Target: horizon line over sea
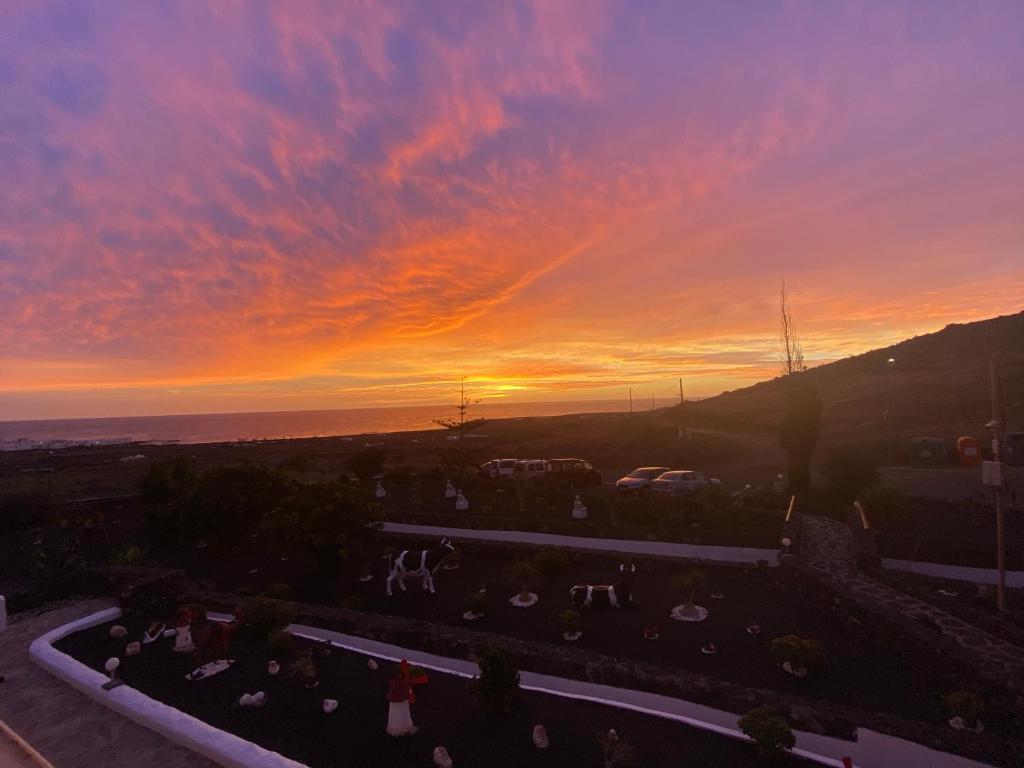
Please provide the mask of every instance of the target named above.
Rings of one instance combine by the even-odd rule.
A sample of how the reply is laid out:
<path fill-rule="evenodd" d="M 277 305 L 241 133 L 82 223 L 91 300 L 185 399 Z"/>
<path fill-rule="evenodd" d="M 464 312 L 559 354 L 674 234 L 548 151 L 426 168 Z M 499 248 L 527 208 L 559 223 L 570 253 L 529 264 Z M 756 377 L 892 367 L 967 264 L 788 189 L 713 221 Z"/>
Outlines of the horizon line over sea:
<path fill-rule="evenodd" d="M 323 437 L 437 429 L 434 420 L 454 416 L 455 406 L 443 404 L 312 410 L 80 418 L 44 420 L 0 421 L 0 450 L 26 450 L 98 443 L 109 444 L 140 442 L 181 443 L 231 442 L 245 440 Z M 628 412 L 628 400 L 606 400 L 513 402 L 482 402 L 472 405 L 471 418 L 496 419 L 594 413 Z M 666 400 L 657 404 L 660 408 L 676 402 Z"/>

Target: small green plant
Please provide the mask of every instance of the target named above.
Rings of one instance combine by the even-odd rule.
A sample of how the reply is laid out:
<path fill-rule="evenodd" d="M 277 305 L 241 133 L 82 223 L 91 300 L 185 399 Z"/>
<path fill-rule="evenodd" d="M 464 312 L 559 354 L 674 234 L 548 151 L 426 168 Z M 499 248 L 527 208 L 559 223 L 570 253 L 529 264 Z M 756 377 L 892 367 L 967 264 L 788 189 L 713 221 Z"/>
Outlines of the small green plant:
<path fill-rule="evenodd" d="M 529 561 L 517 561 L 511 566 L 509 572 L 511 578 L 517 581 L 521 584 L 521 588 L 519 597 L 523 601 L 529 600 L 531 593 L 530 589 L 532 584 L 540 578 L 540 573 L 536 567 Z"/>
<path fill-rule="evenodd" d="M 572 636 L 581 631 L 582 618 L 580 613 L 572 609 L 568 609 L 558 614 L 557 620 L 564 635 Z"/>
<path fill-rule="evenodd" d="M 479 616 L 486 612 L 486 594 L 478 591 L 469 594 L 464 603 L 464 608 L 465 612 L 471 614 Z"/>
<path fill-rule="evenodd" d="M 961 718 L 965 726 L 972 729 L 977 726 L 978 720 L 984 711 L 984 705 L 979 695 L 972 692 L 961 691 L 957 692 L 944 694 L 942 698 L 943 703 L 952 716 Z"/>
<path fill-rule="evenodd" d="M 707 577 L 707 571 L 694 565 L 673 577 L 671 583 L 672 589 L 686 596 L 683 613 L 692 614 L 695 610 L 694 600 L 697 589 L 703 584 Z"/>
<path fill-rule="evenodd" d="M 760 707 L 750 711 L 739 720 L 740 730 L 754 741 L 758 751 L 765 759 L 776 759 L 795 746 L 796 740 L 788 723 L 782 716 L 769 707 Z"/>
<path fill-rule="evenodd" d="M 267 638 L 272 631 L 285 628 L 292 620 L 291 613 L 280 601 L 264 597 L 253 597 L 243 601 L 236 610 L 236 617 L 239 623 L 239 637 L 254 639 Z"/>
<path fill-rule="evenodd" d="M 135 546 L 126 546 L 116 549 L 111 556 L 111 564 L 119 566 L 135 566 L 145 562 L 148 554 L 148 550 Z"/>
<path fill-rule="evenodd" d="M 825 661 L 824 651 L 820 643 L 816 640 L 803 638 L 793 634 L 772 639 L 770 648 L 773 659 L 790 673 L 800 677 L 812 674 L 821 668 Z"/>
<path fill-rule="evenodd" d="M 296 646 L 295 640 L 292 634 L 282 629 L 275 629 L 269 633 L 267 637 L 268 647 L 271 657 L 276 660 L 280 660 L 285 657 L 293 654 Z"/>
<path fill-rule="evenodd" d="M 518 669 L 513 665 L 504 652 L 496 650 L 490 650 L 482 653 L 478 663 L 480 672 L 477 682 L 477 687 L 483 703 L 488 710 L 498 713 L 509 713 L 520 698 L 520 674 Z"/>
<path fill-rule="evenodd" d="M 555 576 L 567 570 L 570 564 L 569 557 L 564 550 L 556 548 L 545 548 L 538 552 L 533 559 L 533 565 L 543 576 L 548 577 Z"/>

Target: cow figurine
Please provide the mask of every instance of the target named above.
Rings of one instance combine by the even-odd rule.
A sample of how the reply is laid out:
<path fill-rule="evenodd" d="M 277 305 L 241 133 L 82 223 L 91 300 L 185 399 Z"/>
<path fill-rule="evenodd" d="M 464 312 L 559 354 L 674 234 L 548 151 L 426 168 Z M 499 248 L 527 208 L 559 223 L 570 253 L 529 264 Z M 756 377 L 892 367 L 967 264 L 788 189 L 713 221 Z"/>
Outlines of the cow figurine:
<path fill-rule="evenodd" d="M 634 604 L 632 597 L 632 584 L 636 569 L 635 565 L 620 564 L 619 568 L 620 576 L 617 582 L 612 585 L 576 585 L 571 588 L 570 595 L 573 605 L 578 608 L 595 606 L 618 608 Z"/>
<path fill-rule="evenodd" d="M 406 590 L 404 580 L 409 577 L 421 579 L 423 589 L 428 590 L 431 594 L 435 594 L 434 575 L 447 557 L 455 548 L 450 539 L 446 537 L 441 539 L 438 547 L 433 549 L 415 551 L 403 550 L 394 559 L 389 555 L 389 573 L 386 583 L 386 596 L 392 596 L 392 583 L 397 579 L 399 587 L 402 591 Z"/>

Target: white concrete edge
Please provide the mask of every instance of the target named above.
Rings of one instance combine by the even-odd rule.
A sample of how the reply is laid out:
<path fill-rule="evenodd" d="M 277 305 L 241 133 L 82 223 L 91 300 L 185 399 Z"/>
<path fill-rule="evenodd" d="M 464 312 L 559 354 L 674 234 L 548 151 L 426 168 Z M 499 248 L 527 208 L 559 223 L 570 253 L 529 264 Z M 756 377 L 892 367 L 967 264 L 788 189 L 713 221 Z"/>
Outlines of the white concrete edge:
<path fill-rule="evenodd" d="M 101 687 L 108 677 L 55 649 L 52 644 L 69 635 L 118 618 L 122 613 L 117 607 L 97 612 L 52 630 L 33 641 L 29 649 L 30 658 L 34 663 L 95 701 L 140 725 L 161 735 L 173 742 L 228 768 L 308 768 L 303 764 L 292 760 L 225 731 L 216 728 L 194 717 L 155 700 L 124 684 L 108 692 Z"/>
<path fill-rule="evenodd" d="M 887 558 L 882 558 L 881 563 L 884 568 L 915 573 L 928 576 L 975 583 L 993 585 L 998 583 L 998 571 L 994 569 L 960 566 L 922 561 L 917 561 Z M 1024 571 L 1006 571 L 1005 576 L 1007 586 L 1013 588 L 1024 588 Z"/>
<path fill-rule="evenodd" d="M 456 539 L 461 539 L 546 546 L 580 548 L 635 555 L 650 555 L 703 560 L 709 562 L 723 562 L 755 565 L 760 561 L 766 561 L 770 567 L 778 566 L 779 550 L 762 548 L 688 544 L 679 542 L 670 542 L 571 536 L 530 531 L 488 530 L 468 529 L 390 522 L 385 522 L 380 529 L 387 533 L 429 536 L 449 536 Z"/>

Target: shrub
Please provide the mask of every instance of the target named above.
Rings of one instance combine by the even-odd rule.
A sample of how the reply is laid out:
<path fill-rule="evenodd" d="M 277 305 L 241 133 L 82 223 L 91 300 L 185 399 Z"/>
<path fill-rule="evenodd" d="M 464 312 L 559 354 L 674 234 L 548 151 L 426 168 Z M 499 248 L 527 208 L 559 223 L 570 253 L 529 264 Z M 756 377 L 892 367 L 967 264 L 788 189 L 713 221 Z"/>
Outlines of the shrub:
<path fill-rule="evenodd" d="M 837 501 L 848 504 L 857 499 L 860 493 L 879 481 L 878 462 L 870 448 L 859 445 L 844 445 L 831 450 L 824 459 L 821 470 L 825 478 L 827 490 Z"/>
<path fill-rule="evenodd" d="M 236 618 L 239 623 L 238 633 L 240 637 L 245 637 L 253 639 L 267 638 L 272 631 L 282 629 L 289 625 L 292 620 L 292 614 L 281 602 L 270 598 L 259 597 L 245 599 L 236 610 Z"/>
<path fill-rule="evenodd" d="M 564 634 L 573 634 L 581 630 L 582 618 L 580 613 L 572 609 L 568 609 L 558 614 L 557 619 L 560 626 Z"/>
<path fill-rule="evenodd" d="M 533 566 L 539 573 L 546 577 L 551 577 L 561 573 L 568 569 L 570 562 L 569 555 L 565 550 L 551 547 L 543 549 L 537 553 L 533 559 Z"/>
<path fill-rule="evenodd" d="M 707 572 L 703 569 L 696 566 L 692 566 L 673 577 L 671 584 L 672 589 L 686 596 L 686 603 L 689 607 L 693 605 L 696 591 L 707 578 Z"/>
<path fill-rule="evenodd" d="M 823 648 L 817 640 L 802 638 L 796 635 L 787 635 L 771 640 L 771 654 L 776 663 L 782 664 L 788 662 L 791 668 L 795 670 L 802 668 L 806 669 L 808 673 L 813 673 L 822 667 L 825 661 L 825 656 Z"/>
<path fill-rule="evenodd" d="M 272 658 L 276 660 L 280 660 L 285 657 L 293 654 L 296 646 L 295 640 L 292 634 L 282 629 L 275 629 L 270 632 L 267 637 L 268 648 Z"/>
<path fill-rule="evenodd" d="M 298 454 L 287 458 L 280 462 L 279 467 L 280 471 L 291 471 L 299 473 L 306 473 L 311 469 L 309 457 L 302 454 Z"/>
<path fill-rule="evenodd" d="M 146 621 L 170 621 L 173 617 L 178 604 L 174 585 L 164 581 L 157 581 L 129 587 L 119 597 L 119 605 L 125 619 L 138 619 Z"/>
<path fill-rule="evenodd" d="M 291 597 L 292 589 L 290 585 L 286 583 L 274 582 L 268 589 L 268 596 L 277 600 L 286 600 Z"/>
<path fill-rule="evenodd" d="M 513 580 L 518 581 L 521 585 L 521 590 L 524 594 L 528 592 L 532 583 L 539 579 L 540 573 L 536 567 L 530 561 L 519 561 L 512 564 L 509 570 L 509 575 Z"/>
<path fill-rule="evenodd" d="M 176 506 L 167 504 L 148 507 L 143 514 L 144 528 L 151 544 L 156 547 L 168 546 L 178 541 L 180 534 L 180 511 Z"/>
<path fill-rule="evenodd" d="M 24 530 L 33 526 L 43 525 L 53 516 L 56 509 L 55 501 L 48 491 L 39 492 L 22 492 L 6 494 L 0 498 L 0 535 L 8 534 Z"/>
<path fill-rule="evenodd" d="M 137 546 L 131 546 L 125 545 L 115 550 L 111 555 L 111 562 L 113 565 L 126 566 L 135 566 L 144 562 L 148 556 L 148 551 Z"/>
<path fill-rule="evenodd" d="M 489 650 L 482 653 L 478 663 L 480 672 L 477 682 L 477 687 L 483 703 L 487 709 L 493 712 L 506 713 L 510 711 L 520 697 L 520 674 L 504 652 L 496 650 Z"/>
<path fill-rule="evenodd" d="M 968 727 L 973 728 L 984 711 L 984 705 L 978 694 L 965 691 L 943 694 L 942 699 L 943 703 L 952 716 L 960 717 Z"/>
<path fill-rule="evenodd" d="M 759 707 L 745 714 L 739 721 L 739 725 L 742 731 L 755 742 L 758 752 L 763 756 L 770 759 L 778 757 L 795 746 L 796 740 L 786 719 L 768 707 Z"/>
<path fill-rule="evenodd" d="M 196 487 L 197 475 L 194 463 L 191 459 L 184 457 L 176 457 L 168 459 L 157 460 L 152 462 L 143 478 L 141 490 L 143 499 L 151 503 L 165 503 L 184 499 Z"/>
<path fill-rule="evenodd" d="M 319 568 L 327 569 L 364 549 L 373 538 L 376 515 L 364 495 L 355 488 L 335 482 L 295 484 L 264 518 L 261 528 L 291 544 L 304 547 L 313 557 Z"/>
<path fill-rule="evenodd" d="M 364 484 L 369 484 L 376 475 L 382 472 L 386 459 L 386 454 L 381 448 L 369 447 L 354 454 L 345 461 L 346 468 Z"/>
<path fill-rule="evenodd" d="M 181 519 L 181 534 L 189 539 L 212 538 L 226 546 L 236 543 L 274 507 L 292 484 L 278 472 L 246 463 L 241 466 L 226 466 L 213 468 L 203 473 L 185 503 Z"/>

